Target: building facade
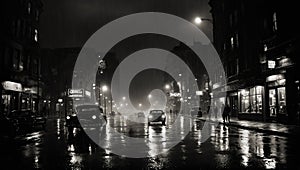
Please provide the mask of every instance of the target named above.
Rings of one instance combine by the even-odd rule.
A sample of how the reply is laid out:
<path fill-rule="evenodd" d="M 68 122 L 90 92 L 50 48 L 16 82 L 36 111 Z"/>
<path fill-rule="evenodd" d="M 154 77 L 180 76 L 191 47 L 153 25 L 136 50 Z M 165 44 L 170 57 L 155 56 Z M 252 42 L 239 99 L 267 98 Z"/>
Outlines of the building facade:
<path fill-rule="evenodd" d="M 214 45 L 220 56 L 226 72 L 227 84 L 220 83 L 213 85 L 213 88 L 223 88 L 227 94 L 226 101 L 231 107 L 233 111 L 233 115 L 243 119 L 267 121 L 275 121 L 289 123 L 299 123 L 299 75 L 295 74 L 300 69 L 296 67 L 299 62 L 299 34 L 295 22 L 292 18 L 296 16 L 296 11 L 294 2 L 287 2 L 281 3 L 276 1 L 256 0 L 252 1 L 240 0 L 211 0 L 210 3 L 213 19 Z"/>
<path fill-rule="evenodd" d="M 35 112 L 39 111 L 40 97 L 42 93 L 42 88 L 43 84 L 40 80 L 40 68 L 39 43 L 39 20 L 42 9 L 42 4 L 40 0 L 6 0 L 1 3 L 1 22 L 2 22 L 0 30 L 1 37 L 0 44 L 0 79 L 1 83 L 0 87 L 1 101 L 0 110 L 1 114 L 7 115 L 14 110 L 31 110 Z"/>

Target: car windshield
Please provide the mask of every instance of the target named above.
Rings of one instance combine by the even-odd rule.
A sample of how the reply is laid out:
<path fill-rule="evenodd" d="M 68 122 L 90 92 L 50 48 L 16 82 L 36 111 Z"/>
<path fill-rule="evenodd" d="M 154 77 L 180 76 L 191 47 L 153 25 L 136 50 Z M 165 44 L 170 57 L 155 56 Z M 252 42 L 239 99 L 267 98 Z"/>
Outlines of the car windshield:
<path fill-rule="evenodd" d="M 163 114 L 163 111 L 159 110 L 154 110 L 150 111 L 150 114 L 154 116 L 159 116 Z"/>
<path fill-rule="evenodd" d="M 78 106 L 76 109 L 78 114 L 80 114 L 82 116 L 90 116 L 98 114 L 98 115 L 102 113 L 102 109 L 97 106 Z"/>

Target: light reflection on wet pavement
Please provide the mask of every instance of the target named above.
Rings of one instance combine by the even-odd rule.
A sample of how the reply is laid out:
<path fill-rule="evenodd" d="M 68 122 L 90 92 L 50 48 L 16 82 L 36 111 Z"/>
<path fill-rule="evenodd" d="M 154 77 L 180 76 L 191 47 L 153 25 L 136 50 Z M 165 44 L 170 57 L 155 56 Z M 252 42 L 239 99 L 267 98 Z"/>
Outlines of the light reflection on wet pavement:
<path fill-rule="evenodd" d="M 110 135 L 110 127 L 124 134 L 133 137 L 143 138 L 162 142 L 161 149 L 165 147 L 164 143 L 170 140 L 165 134 L 167 128 L 169 128 L 174 118 L 169 116 L 167 126 L 156 125 L 148 127 L 146 123 L 135 124 L 120 117 L 108 118 L 108 124 L 111 126 L 106 125 L 107 144 L 105 149 L 100 148 L 92 141 L 87 136 L 82 130 L 74 128 L 70 132 L 64 125 L 64 120 L 58 119 L 49 119 L 46 130 L 41 129 L 35 132 L 19 135 L 13 140 L 1 141 L 1 162 L 2 167 L 10 167 L 7 169 L 221 169 L 225 168 L 234 169 L 252 168 L 259 169 L 299 169 L 297 154 L 299 150 L 298 140 L 286 137 L 271 135 L 228 126 L 211 124 L 210 129 L 211 137 L 203 143 L 200 142 L 201 138 L 201 130 L 203 122 L 196 120 L 189 120 L 194 125 L 187 137 L 182 141 L 170 150 L 156 156 L 144 158 L 128 158 L 116 155 L 110 152 L 109 147 L 109 140 L 126 140 L 124 139 L 117 139 Z M 151 148 L 154 150 L 158 148 Z"/>

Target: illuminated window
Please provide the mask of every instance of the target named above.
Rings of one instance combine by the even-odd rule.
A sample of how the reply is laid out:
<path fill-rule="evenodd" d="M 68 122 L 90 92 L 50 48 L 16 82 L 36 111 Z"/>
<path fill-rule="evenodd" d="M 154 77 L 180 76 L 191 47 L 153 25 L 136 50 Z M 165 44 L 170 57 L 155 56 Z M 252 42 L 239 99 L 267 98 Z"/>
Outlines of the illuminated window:
<path fill-rule="evenodd" d="M 31 3 L 29 1 L 27 8 L 28 14 L 32 13 L 31 12 Z"/>
<path fill-rule="evenodd" d="M 232 37 L 230 39 L 232 49 L 234 46 L 234 38 Z"/>
<path fill-rule="evenodd" d="M 240 91 L 241 97 L 241 112 L 248 113 L 262 113 L 262 101 L 263 87 L 261 86 L 257 86 L 249 89 L 244 89 Z"/>
<path fill-rule="evenodd" d="M 265 43 L 264 45 L 264 51 L 266 52 L 268 49 L 267 45 Z"/>
<path fill-rule="evenodd" d="M 38 39 L 38 30 L 36 28 L 34 31 L 34 39 L 37 43 Z"/>

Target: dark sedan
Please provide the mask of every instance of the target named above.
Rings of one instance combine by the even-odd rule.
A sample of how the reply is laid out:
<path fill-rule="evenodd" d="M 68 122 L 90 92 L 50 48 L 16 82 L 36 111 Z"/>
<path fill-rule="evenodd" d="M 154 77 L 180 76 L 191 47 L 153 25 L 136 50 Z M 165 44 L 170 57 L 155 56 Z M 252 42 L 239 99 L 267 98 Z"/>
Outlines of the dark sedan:
<path fill-rule="evenodd" d="M 66 119 L 67 126 L 74 127 L 90 128 L 96 127 L 96 128 L 101 126 L 106 120 L 106 116 L 103 113 L 103 109 L 101 108 L 97 105 L 77 105 L 75 109 L 75 113 L 72 114 L 67 116 Z"/>
<path fill-rule="evenodd" d="M 162 125 L 166 125 L 166 116 L 163 110 L 151 110 L 148 117 L 148 125 L 150 125 L 154 123 L 161 123 Z"/>
<path fill-rule="evenodd" d="M 9 115 L 8 117 L 9 119 L 14 121 L 17 122 L 17 126 L 21 129 L 25 128 L 26 129 L 30 129 L 34 128 L 35 124 L 35 114 L 30 110 L 20 110 L 16 111 L 12 111 Z"/>

